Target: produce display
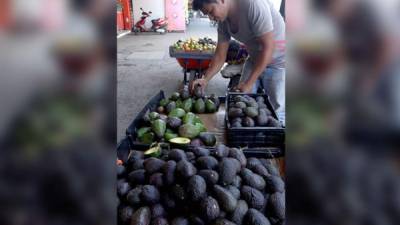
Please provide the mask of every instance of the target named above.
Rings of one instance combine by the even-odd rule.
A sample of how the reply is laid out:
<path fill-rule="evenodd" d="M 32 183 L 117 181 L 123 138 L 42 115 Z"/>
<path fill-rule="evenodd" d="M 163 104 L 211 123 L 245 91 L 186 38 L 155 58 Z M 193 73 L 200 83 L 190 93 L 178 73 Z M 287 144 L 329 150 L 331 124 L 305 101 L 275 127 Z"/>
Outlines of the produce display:
<path fill-rule="evenodd" d="M 214 52 L 216 48 L 216 42 L 211 39 L 212 38 L 205 37 L 203 38 L 190 38 L 186 40 L 179 40 L 175 43 L 173 44 L 173 48 L 177 51 L 207 51 Z"/>
<path fill-rule="evenodd" d="M 281 123 L 276 119 L 273 116 L 271 112 L 267 107 L 266 102 L 263 95 L 258 96 L 254 98 L 248 95 L 234 95 L 229 99 L 228 108 L 228 113 L 227 111 L 230 126 L 234 128 L 241 127 L 282 127 Z"/>
<path fill-rule="evenodd" d="M 216 148 L 210 149 L 199 147 L 195 147 L 185 152 L 180 149 L 163 150 L 156 148 L 159 153 L 155 158 L 154 152 L 131 151 L 127 162 L 117 165 L 118 180 L 117 187 L 117 193 L 119 198 L 118 215 L 118 224 L 123 225 L 240 225 L 279 225 L 285 223 L 285 184 L 281 178 L 278 170 L 270 160 L 252 157 L 248 158 L 240 149 L 227 147 L 219 144 Z"/>
<path fill-rule="evenodd" d="M 153 113 L 149 109 L 143 117 L 143 125 L 137 129 L 137 140 L 142 143 L 146 144 L 150 144 L 154 142 L 171 141 L 175 141 L 179 143 L 186 143 L 188 138 L 195 145 L 199 145 L 214 146 L 216 143 L 216 139 L 214 134 L 208 132 L 200 118 L 195 113 L 212 113 L 216 112 L 220 104 L 218 97 L 214 95 L 205 98 L 204 92 L 200 88 L 196 88 L 192 97 L 188 90 L 182 90 L 181 93 L 176 92 L 171 95 L 170 98 L 165 98 L 160 101 L 158 106 Z M 181 138 L 187 138 L 186 140 Z"/>

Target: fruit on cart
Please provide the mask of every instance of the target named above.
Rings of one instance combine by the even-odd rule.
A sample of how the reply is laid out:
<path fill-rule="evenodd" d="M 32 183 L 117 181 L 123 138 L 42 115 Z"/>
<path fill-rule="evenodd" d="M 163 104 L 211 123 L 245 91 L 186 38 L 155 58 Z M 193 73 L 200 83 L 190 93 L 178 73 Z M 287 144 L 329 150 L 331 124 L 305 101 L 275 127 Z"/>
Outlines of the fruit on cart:
<path fill-rule="evenodd" d="M 215 51 L 216 47 L 216 42 L 212 40 L 213 39 L 207 37 L 201 38 L 194 38 L 192 37 L 185 40 L 178 40 L 177 42 L 172 45 L 175 50 L 182 51 Z"/>
<path fill-rule="evenodd" d="M 169 140 L 171 143 L 176 144 L 181 146 L 185 146 L 189 144 L 190 143 L 190 139 L 181 137 L 175 137 L 177 138 L 173 138 Z"/>
<path fill-rule="evenodd" d="M 205 111 L 205 104 L 203 99 L 201 98 L 200 98 L 196 100 L 194 106 L 194 112 L 197 113 L 204 113 Z"/>
<path fill-rule="evenodd" d="M 188 112 L 183 118 L 183 123 L 186 124 L 194 124 L 194 122 L 196 115 L 194 113 L 190 112 Z"/>
<path fill-rule="evenodd" d="M 208 132 L 201 132 L 199 135 L 199 137 L 203 143 L 207 146 L 214 146 L 216 143 L 216 138 L 214 133 Z"/>
<path fill-rule="evenodd" d="M 194 147 L 199 146 L 197 147 L 202 146 L 205 144 L 199 139 L 201 138 L 196 138 L 192 140 L 191 139 L 190 145 L 192 146 L 196 146 Z"/>
<path fill-rule="evenodd" d="M 177 128 L 182 125 L 182 120 L 180 118 L 172 116 L 173 117 L 169 116 L 167 120 L 167 123 L 169 127 L 173 128 Z"/>
<path fill-rule="evenodd" d="M 182 106 L 183 109 L 187 112 L 191 112 L 192 110 L 192 108 L 193 102 L 191 98 L 187 98 L 187 99 L 183 101 Z"/>
<path fill-rule="evenodd" d="M 168 103 L 166 107 L 166 112 L 169 113 L 175 109 L 176 107 L 176 102 L 174 101 L 172 101 Z"/>
<path fill-rule="evenodd" d="M 254 120 L 250 117 L 245 117 L 242 121 L 242 126 L 245 127 L 254 127 L 255 125 L 255 124 Z"/>
<path fill-rule="evenodd" d="M 175 101 L 179 99 L 180 98 L 180 94 L 178 92 L 174 92 L 171 96 L 170 99 L 173 101 Z"/>
<path fill-rule="evenodd" d="M 186 87 L 185 89 L 185 87 L 181 90 L 180 95 L 180 97 L 185 100 L 189 98 L 190 96 L 190 92 L 188 88 Z"/>
<path fill-rule="evenodd" d="M 158 146 L 155 146 L 151 148 L 144 152 L 144 155 L 150 157 L 159 157 L 161 154 L 161 150 L 162 152 L 160 145 L 156 145 Z M 142 163 L 144 167 L 144 160 Z"/>
<path fill-rule="evenodd" d="M 181 137 L 185 137 L 190 139 L 194 138 L 198 136 L 200 132 L 198 128 L 198 127 L 194 126 L 196 125 L 190 124 L 185 124 L 179 127 L 179 134 Z"/>
<path fill-rule="evenodd" d="M 139 136 L 139 141 L 145 144 L 150 144 L 154 142 L 155 138 L 155 134 L 153 132 L 149 132 L 144 134 L 140 137 Z"/>
<path fill-rule="evenodd" d="M 155 112 L 151 112 L 149 115 L 150 121 L 151 121 L 155 120 L 159 118 L 159 113 Z"/>
<path fill-rule="evenodd" d="M 166 129 L 166 123 L 165 121 L 160 119 L 155 119 L 157 120 L 153 121 L 152 125 L 152 129 L 157 136 L 159 138 L 165 137 L 164 136 Z"/>
<path fill-rule="evenodd" d="M 227 225 L 264 224 L 285 224 L 284 182 L 280 177 L 272 174 L 277 174 L 277 170 L 269 160 L 256 158 L 246 158 L 241 150 L 220 145 L 216 148 L 208 149 L 202 147 L 190 148 L 185 151 L 181 149 L 162 150 L 160 158 L 151 157 L 147 154 L 140 155 L 131 153 L 129 159 L 144 160 L 144 169 L 133 169 L 131 161 L 124 163 L 126 173 L 119 173 L 117 186 L 120 203 L 118 213 L 119 221 L 131 222 L 132 220 L 139 224 L 144 219 L 136 219 L 139 217 L 148 219 L 148 224 L 223 224 Z M 150 213 L 143 211 L 147 206 Z"/>
<path fill-rule="evenodd" d="M 205 101 L 206 111 L 208 113 L 212 113 L 216 112 L 216 106 L 214 102 L 210 99 L 208 99 Z"/>
<path fill-rule="evenodd" d="M 151 219 L 151 213 L 149 208 L 147 207 L 141 207 L 134 213 L 130 222 L 130 224 L 141 225 L 150 225 Z"/>
<path fill-rule="evenodd" d="M 206 127 L 201 123 L 195 123 L 195 125 L 194 123 L 195 127 L 198 127 L 196 128 L 200 131 L 198 132 L 203 132 L 207 131 Z"/>
<path fill-rule="evenodd" d="M 164 113 L 165 109 L 163 106 L 159 106 L 158 108 L 157 106 L 157 112 L 161 114 Z"/>
<path fill-rule="evenodd" d="M 159 105 L 160 106 L 161 106 L 165 107 L 169 102 L 169 100 L 164 98 L 160 100 Z"/>
<path fill-rule="evenodd" d="M 228 116 L 232 118 L 236 118 L 244 116 L 243 110 L 239 108 L 229 108 L 228 112 Z"/>
<path fill-rule="evenodd" d="M 176 108 L 172 110 L 168 115 L 168 117 L 176 117 L 180 118 L 184 117 L 185 113 L 186 114 L 185 110 L 184 110 L 181 108 Z"/>
<path fill-rule="evenodd" d="M 164 140 L 170 141 L 170 140 L 178 137 L 178 134 L 174 133 L 165 133 L 164 138 L 166 139 Z"/>
<path fill-rule="evenodd" d="M 244 108 L 244 112 L 247 116 L 252 118 L 258 116 L 258 108 L 253 106 L 248 107 Z"/>
<path fill-rule="evenodd" d="M 144 134 L 149 132 L 150 130 L 151 132 L 151 127 L 143 127 L 139 129 L 138 128 L 137 134 L 138 138 L 142 138 Z"/>

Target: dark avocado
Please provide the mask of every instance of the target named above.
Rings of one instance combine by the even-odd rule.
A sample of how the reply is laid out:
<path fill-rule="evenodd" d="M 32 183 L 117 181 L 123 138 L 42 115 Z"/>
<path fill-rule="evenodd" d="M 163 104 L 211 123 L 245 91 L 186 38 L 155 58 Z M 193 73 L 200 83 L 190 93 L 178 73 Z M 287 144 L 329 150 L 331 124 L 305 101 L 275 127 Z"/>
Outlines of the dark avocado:
<path fill-rule="evenodd" d="M 133 214 L 130 225 L 150 225 L 151 219 L 151 213 L 149 208 L 147 207 L 141 207 Z"/>
<path fill-rule="evenodd" d="M 241 192 L 241 198 L 246 201 L 249 207 L 252 208 L 259 209 L 263 208 L 265 201 L 264 195 L 258 190 L 249 186 L 246 186 L 246 185 L 242 187 Z"/>
<path fill-rule="evenodd" d="M 214 195 L 216 199 L 217 199 L 222 210 L 229 213 L 235 210 L 237 203 L 237 199 L 233 196 L 231 192 L 224 188 L 218 185 L 214 185 Z"/>
<path fill-rule="evenodd" d="M 214 169 L 218 167 L 218 162 L 214 157 L 210 156 L 202 156 L 197 159 L 196 164 L 199 169 Z"/>
<path fill-rule="evenodd" d="M 155 186 L 151 185 L 144 185 L 142 189 L 141 195 L 141 199 L 145 205 L 146 204 L 151 205 L 159 202 L 160 198 L 160 194 L 158 190 Z"/>
<path fill-rule="evenodd" d="M 206 189 L 207 187 L 206 182 L 203 177 L 202 177 L 198 175 L 193 175 L 189 180 L 187 186 L 187 191 L 189 198 L 193 201 L 197 201 L 201 199 L 206 193 Z"/>
<path fill-rule="evenodd" d="M 211 170 L 200 170 L 198 174 L 199 176 L 203 177 L 206 182 L 207 185 L 211 187 L 218 182 L 219 178 L 219 174 L 215 171 Z"/>

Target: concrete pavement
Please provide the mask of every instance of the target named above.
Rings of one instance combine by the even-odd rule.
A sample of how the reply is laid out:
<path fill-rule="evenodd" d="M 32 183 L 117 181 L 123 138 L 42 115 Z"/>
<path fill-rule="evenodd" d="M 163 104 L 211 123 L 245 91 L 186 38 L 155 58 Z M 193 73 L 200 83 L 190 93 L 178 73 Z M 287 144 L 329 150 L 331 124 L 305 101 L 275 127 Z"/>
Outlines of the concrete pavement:
<path fill-rule="evenodd" d="M 153 96 L 159 92 L 159 90 L 164 90 L 167 96 L 178 89 L 183 79 L 182 69 L 175 58 L 170 58 L 168 50 L 168 47 L 179 39 L 186 39 L 190 37 L 202 37 L 207 36 L 217 41 L 217 34 L 216 27 L 211 27 L 208 19 L 195 18 L 189 25 L 185 33 L 168 33 L 163 35 L 155 34 L 154 35 L 144 34 L 137 35 L 129 34 L 117 40 L 118 47 L 117 54 L 118 59 L 117 88 L 117 136 L 120 141 L 125 135 L 125 131 L 133 119 L 141 110 L 149 100 Z M 206 93 L 214 93 L 218 95 L 224 95 L 229 80 L 225 79 L 218 73 L 207 87 Z"/>

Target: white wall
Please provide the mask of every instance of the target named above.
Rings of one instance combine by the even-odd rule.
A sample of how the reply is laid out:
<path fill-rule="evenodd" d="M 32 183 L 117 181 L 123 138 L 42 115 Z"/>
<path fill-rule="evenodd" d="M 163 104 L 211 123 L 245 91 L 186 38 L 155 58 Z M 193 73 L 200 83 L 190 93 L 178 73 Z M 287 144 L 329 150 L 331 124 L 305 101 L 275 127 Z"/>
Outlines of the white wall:
<path fill-rule="evenodd" d="M 133 12 L 134 23 L 136 23 L 139 19 L 140 21 L 141 14 L 140 7 L 142 7 L 144 11 L 149 12 L 147 11 L 152 11 L 151 17 L 148 19 L 164 18 L 165 16 L 165 4 L 164 0 L 132 0 Z"/>

